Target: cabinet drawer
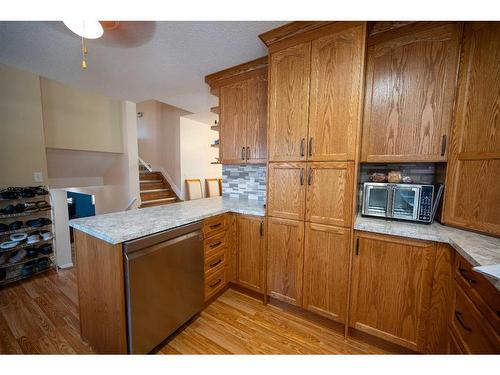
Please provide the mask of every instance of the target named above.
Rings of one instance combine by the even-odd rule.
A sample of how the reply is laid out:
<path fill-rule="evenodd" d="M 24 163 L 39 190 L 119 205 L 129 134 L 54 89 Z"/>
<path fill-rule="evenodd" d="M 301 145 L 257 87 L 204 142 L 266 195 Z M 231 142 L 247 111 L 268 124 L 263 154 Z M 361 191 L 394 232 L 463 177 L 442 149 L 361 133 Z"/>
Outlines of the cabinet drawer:
<path fill-rule="evenodd" d="M 500 334 L 500 293 L 492 283 L 480 274 L 472 270 L 473 266 L 461 256 L 457 254 L 455 264 L 455 278 L 468 296 L 485 317 L 487 321 L 491 324 L 498 334 Z"/>
<path fill-rule="evenodd" d="M 204 220 L 203 227 L 203 233 L 206 239 L 226 229 L 226 224 L 225 215 L 221 215 L 219 216 L 214 217 Z"/>
<path fill-rule="evenodd" d="M 487 322 L 483 316 L 468 297 L 460 286 L 456 283 L 455 288 L 455 306 L 452 319 L 451 327 L 460 345 L 467 353 L 476 354 L 500 353 L 500 339 L 494 330 Z"/>
<path fill-rule="evenodd" d="M 224 288 L 227 283 L 227 272 L 225 266 L 223 268 L 206 277 L 205 280 L 205 301 L 209 299 Z"/>
<path fill-rule="evenodd" d="M 227 247 L 227 241 L 226 232 L 222 232 L 213 236 L 214 237 L 206 238 L 204 241 L 205 258 L 207 258 L 211 256 L 215 253 L 222 249 Z"/>
<path fill-rule="evenodd" d="M 226 266 L 227 262 L 227 250 L 228 249 L 224 248 L 214 253 L 209 257 L 205 257 L 205 263 L 204 270 L 206 276 L 210 275 L 218 271 Z"/>

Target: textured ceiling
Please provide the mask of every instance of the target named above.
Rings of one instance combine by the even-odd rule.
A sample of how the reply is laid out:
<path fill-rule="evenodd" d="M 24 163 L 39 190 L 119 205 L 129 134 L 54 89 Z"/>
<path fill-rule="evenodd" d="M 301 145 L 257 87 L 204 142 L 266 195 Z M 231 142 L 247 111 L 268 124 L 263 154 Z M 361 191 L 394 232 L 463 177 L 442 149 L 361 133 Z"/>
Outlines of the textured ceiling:
<path fill-rule="evenodd" d="M 140 22 L 123 31 L 122 36 L 128 36 L 128 41 L 125 45 L 115 38 L 111 31 L 104 38 L 88 42 L 88 71 L 80 70 L 80 41 L 77 36 L 67 31 L 61 22 L 0 22 L 0 62 L 44 76 L 76 87 L 116 98 L 139 102 L 150 99 L 155 99 L 194 113 L 191 117 L 199 121 L 212 122 L 215 116 L 209 113 L 209 107 L 217 105 L 217 99 L 209 94 L 208 86 L 204 82 L 204 75 L 266 55 L 266 48 L 258 38 L 258 34 L 281 25 L 286 22 Z"/>

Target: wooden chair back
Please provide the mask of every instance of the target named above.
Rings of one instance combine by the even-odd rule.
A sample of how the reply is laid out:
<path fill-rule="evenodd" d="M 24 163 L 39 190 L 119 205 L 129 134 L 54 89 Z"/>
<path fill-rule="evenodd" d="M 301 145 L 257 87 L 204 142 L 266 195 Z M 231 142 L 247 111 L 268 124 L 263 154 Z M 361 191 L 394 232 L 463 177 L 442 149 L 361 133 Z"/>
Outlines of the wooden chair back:
<path fill-rule="evenodd" d="M 186 179 L 185 182 L 186 182 L 187 200 L 192 200 L 199 199 L 203 198 L 202 187 L 201 180 L 199 179 Z"/>
<path fill-rule="evenodd" d="M 207 178 L 209 179 L 205 179 L 206 183 L 206 195 L 207 197 L 211 197 L 220 196 L 221 195 L 219 183 L 219 179 L 215 178 Z"/>

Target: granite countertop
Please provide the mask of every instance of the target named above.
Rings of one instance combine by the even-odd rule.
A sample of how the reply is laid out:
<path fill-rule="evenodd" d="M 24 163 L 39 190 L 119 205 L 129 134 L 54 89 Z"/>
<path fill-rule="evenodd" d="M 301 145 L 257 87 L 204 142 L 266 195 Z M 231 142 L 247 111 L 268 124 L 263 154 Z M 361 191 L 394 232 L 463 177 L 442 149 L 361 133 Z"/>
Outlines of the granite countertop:
<path fill-rule="evenodd" d="M 177 227 L 220 214 L 231 212 L 249 215 L 265 216 L 264 204 L 260 202 L 218 197 L 213 197 L 158 206 L 153 207 L 107 214 L 71 220 L 69 226 L 112 244 L 116 244 Z"/>
<path fill-rule="evenodd" d="M 429 225 L 377 218 L 365 217 L 358 215 L 355 222 L 354 229 L 357 230 L 399 236 L 411 238 L 445 243 L 449 244 L 459 253 L 474 266 L 474 270 L 487 276 L 490 281 L 500 290 L 500 239 L 442 225 L 436 222 Z"/>

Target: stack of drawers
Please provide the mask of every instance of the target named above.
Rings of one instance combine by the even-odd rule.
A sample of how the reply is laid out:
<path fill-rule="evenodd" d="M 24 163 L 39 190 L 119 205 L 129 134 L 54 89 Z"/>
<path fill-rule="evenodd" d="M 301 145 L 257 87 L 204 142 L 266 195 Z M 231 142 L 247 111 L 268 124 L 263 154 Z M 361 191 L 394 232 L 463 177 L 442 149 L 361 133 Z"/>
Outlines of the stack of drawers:
<path fill-rule="evenodd" d="M 226 286 L 227 282 L 227 267 L 229 263 L 228 258 L 229 254 L 228 247 L 228 225 L 226 215 L 220 215 L 205 220 L 203 225 L 205 266 L 204 264 L 205 276 L 205 301 L 209 300 Z"/>
<path fill-rule="evenodd" d="M 450 353 L 468 353 L 473 354 L 500 353 L 500 293 L 492 283 L 478 273 L 473 271 L 470 263 L 457 254 L 454 269 L 454 283 L 455 301 L 450 331 Z"/>

